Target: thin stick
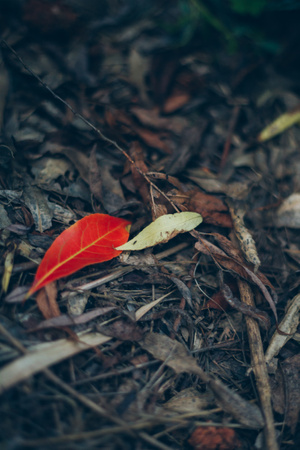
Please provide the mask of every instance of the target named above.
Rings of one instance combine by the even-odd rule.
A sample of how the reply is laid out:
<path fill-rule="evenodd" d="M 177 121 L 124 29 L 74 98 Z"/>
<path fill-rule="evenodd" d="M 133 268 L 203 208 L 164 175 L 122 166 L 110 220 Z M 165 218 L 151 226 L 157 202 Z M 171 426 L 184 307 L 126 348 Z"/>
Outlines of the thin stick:
<path fill-rule="evenodd" d="M 255 376 L 257 388 L 259 394 L 261 406 L 265 419 L 265 426 L 264 430 L 265 438 L 265 450 L 279 450 L 278 443 L 277 443 L 271 399 L 271 392 L 268 374 L 259 327 L 257 321 L 249 316 L 245 316 L 249 341 L 251 356 L 251 365 Z M 238 280 L 238 284 L 242 301 L 246 304 L 255 307 L 255 304 L 252 291 L 248 283 L 242 280 Z"/>

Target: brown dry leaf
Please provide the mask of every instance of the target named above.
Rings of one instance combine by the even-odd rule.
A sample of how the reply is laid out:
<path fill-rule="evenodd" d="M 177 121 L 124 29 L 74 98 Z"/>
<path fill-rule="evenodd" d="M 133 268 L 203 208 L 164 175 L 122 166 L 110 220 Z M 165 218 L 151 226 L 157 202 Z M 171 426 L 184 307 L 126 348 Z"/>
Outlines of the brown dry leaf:
<path fill-rule="evenodd" d="M 135 322 L 127 320 L 117 320 L 110 325 L 104 326 L 98 325 L 97 327 L 98 331 L 107 336 L 113 337 L 120 340 L 125 341 L 139 341 L 143 336 L 143 331 Z"/>
<path fill-rule="evenodd" d="M 172 152 L 172 141 L 167 139 L 167 133 L 165 132 L 154 132 L 148 129 L 143 128 L 137 125 L 133 126 L 134 130 L 137 134 L 144 142 L 147 145 L 161 151 L 162 153 L 167 154 L 171 154 Z"/>
<path fill-rule="evenodd" d="M 241 444 L 238 438 L 237 438 L 235 430 L 231 428 L 219 427 L 208 426 L 206 427 L 199 427 L 195 429 L 188 441 L 194 450 L 231 450 L 241 448 Z"/>
<path fill-rule="evenodd" d="M 229 256 L 234 260 L 243 266 L 249 269 L 251 268 L 245 262 L 242 254 L 240 250 L 234 247 L 231 241 L 224 236 L 218 233 L 212 233 L 213 235 L 217 240 L 221 247 L 227 254 Z M 264 274 L 258 271 L 256 275 L 263 284 L 268 286 L 272 291 L 273 292 L 275 292 L 275 288 L 272 284 Z"/>
<path fill-rule="evenodd" d="M 36 297 L 36 301 L 39 308 L 45 319 L 47 320 L 61 315 L 60 310 L 57 303 L 57 289 L 56 282 L 51 282 L 39 291 Z"/>
<path fill-rule="evenodd" d="M 172 411 L 177 412 L 183 414 L 187 413 L 192 414 L 199 414 L 205 412 L 205 410 L 210 405 L 214 403 L 214 397 L 210 391 L 202 392 L 201 393 L 196 389 L 192 387 L 192 388 L 183 389 L 183 390 L 176 394 L 168 401 L 164 403 L 163 408 L 168 411 Z"/>
<path fill-rule="evenodd" d="M 238 300 L 233 294 L 229 286 L 223 282 L 223 273 L 219 271 L 220 284 L 221 290 L 223 294 L 225 299 L 231 307 L 235 309 L 245 315 L 253 318 L 259 321 L 268 329 L 270 326 L 270 320 L 268 316 L 265 312 L 261 311 L 253 306 L 247 304 Z"/>
<path fill-rule="evenodd" d="M 207 255 L 209 255 L 218 263 L 222 266 L 229 270 L 231 270 L 236 273 L 241 277 L 253 283 L 259 287 L 270 306 L 272 310 L 277 322 L 278 322 L 277 313 L 274 301 L 263 283 L 260 278 L 266 278 L 261 274 L 259 272 L 256 274 L 252 271 L 243 263 L 230 257 L 224 252 L 217 247 L 206 240 L 201 238 L 195 245 L 195 248 L 199 251 Z"/>
<path fill-rule="evenodd" d="M 204 223 L 207 223 L 228 228 L 232 228 L 233 224 L 230 216 L 228 213 L 228 208 L 222 200 L 215 196 L 203 193 L 199 191 L 194 190 L 188 192 L 189 198 L 188 209 L 200 213 L 203 217 Z"/>
<path fill-rule="evenodd" d="M 31 186 L 29 178 L 26 177 L 25 187 L 23 193 L 24 201 L 26 205 L 29 209 L 32 215 L 37 231 L 42 232 L 52 227 L 52 222 L 53 212 L 50 207 L 48 202 L 47 195 L 40 189 L 34 186 Z"/>
<path fill-rule="evenodd" d="M 291 426 L 292 433 L 295 433 L 296 427 L 299 422 L 300 400 L 299 382 L 300 376 L 300 354 L 297 354 L 289 358 L 285 359 L 281 365 L 282 371 L 278 369 L 273 386 L 272 393 L 273 405 L 276 412 L 285 416 L 285 422 L 290 428 Z"/>
<path fill-rule="evenodd" d="M 190 101 L 190 94 L 186 92 L 179 91 L 175 91 L 171 96 L 167 98 L 165 102 L 163 107 L 163 111 L 165 114 L 169 114 L 173 113 L 184 106 L 185 105 Z"/>
<path fill-rule="evenodd" d="M 171 339 L 165 335 L 156 333 L 148 333 L 140 343 L 141 347 L 153 355 L 157 359 L 164 361 L 167 366 L 172 368 L 178 374 L 185 372 L 197 375 L 203 382 L 207 383 L 210 388 L 213 392 L 218 402 L 221 406 L 223 410 L 233 415 L 235 419 L 247 427 L 255 429 L 263 427 L 264 421 L 259 408 L 251 404 L 225 386 L 220 380 L 211 378 L 211 376 L 205 373 L 198 365 L 196 359 L 189 355 L 184 346 L 180 343 Z"/>
<path fill-rule="evenodd" d="M 144 126 L 160 130 L 167 130 L 172 132 L 180 136 L 184 129 L 188 126 L 188 122 L 185 118 L 180 116 L 166 117 L 160 117 L 158 108 L 150 109 L 145 109 L 137 106 L 131 107 L 131 111 L 135 116 Z"/>

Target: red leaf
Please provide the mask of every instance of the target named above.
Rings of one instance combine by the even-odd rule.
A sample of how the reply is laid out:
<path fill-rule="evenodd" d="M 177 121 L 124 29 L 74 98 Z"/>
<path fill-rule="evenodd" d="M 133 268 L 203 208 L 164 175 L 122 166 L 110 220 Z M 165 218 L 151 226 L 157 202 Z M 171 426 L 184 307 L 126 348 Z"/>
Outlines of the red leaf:
<path fill-rule="evenodd" d="M 123 252 L 115 250 L 115 248 L 127 242 L 129 236 L 130 222 L 104 214 L 94 214 L 81 219 L 58 236 L 46 253 L 38 269 L 32 286 L 27 294 L 26 299 L 39 289 L 52 281 L 69 275 L 88 265 L 94 264 L 110 260 Z"/>

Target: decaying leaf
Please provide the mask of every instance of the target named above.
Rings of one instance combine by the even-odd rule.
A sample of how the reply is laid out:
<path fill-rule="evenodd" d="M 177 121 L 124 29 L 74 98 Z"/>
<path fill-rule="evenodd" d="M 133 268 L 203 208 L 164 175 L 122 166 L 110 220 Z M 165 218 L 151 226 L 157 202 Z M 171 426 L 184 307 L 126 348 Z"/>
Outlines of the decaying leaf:
<path fill-rule="evenodd" d="M 298 353 L 291 357 L 285 359 L 281 365 L 281 369 L 276 372 L 275 380 L 273 381 L 272 392 L 272 397 L 275 411 L 284 416 L 285 423 L 291 428 L 292 433 L 295 433 L 296 429 L 299 424 L 300 400 L 299 382 L 300 370 L 300 354 Z"/>
<path fill-rule="evenodd" d="M 228 213 L 228 208 L 226 204 L 219 198 L 215 196 L 204 193 L 197 190 L 193 190 L 188 193 L 189 197 L 189 201 L 188 206 L 189 210 L 197 212 L 201 214 L 203 218 L 204 223 L 207 223 L 228 228 L 232 228 L 232 221 L 230 216 Z"/>
<path fill-rule="evenodd" d="M 258 272 L 256 274 L 246 266 L 241 259 L 238 253 L 236 252 L 235 256 L 228 256 L 225 252 L 214 245 L 201 237 L 201 241 L 196 242 L 195 248 L 200 251 L 207 255 L 211 256 L 215 261 L 227 269 L 233 271 L 243 278 L 257 285 L 263 293 L 265 298 L 268 302 L 277 321 L 278 322 L 276 309 L 274 301 L 270 294 L 265 286 L 265 284 L 272 288 L 271 284 L 268 280 L 262 273 Z M 229 248 L 230 241 L 222 235 L 222 241 L 224 242 L 228 241 L 227 246 Z M 220 236 L 216 232 L 213 236 Z"/>
<path fill-rule="evenodd" d="M 157 219 L 144 229 L 134 238 L 125 244 L 116 248 L 116 250 L 140 250 L 167 242 L 178 234 L 192 230 L 202 222 L 202 218 L 200 214 L 191 212 L 183 212 L 181 213 L 169 214 L 162 216 Z"/>
<path fill-rule="evenodd" d="M 193 414 L 200 414 L 200 411 L 204 413 L 206 408 L 213 403 L 214 399 L 212 394 L 210 391 L 202 392 L 200 393 L 197 389 L 193 388 L 187 388 L 174 395 L 171 399 L 164 403 L 163 408 L 168 411 L 177 412 L 182 414 L 186 413 Z"/>
<path fill-rule="evenodd" d="M 243 314 L 249 317 L 253 317 L 266 327 L 268 329 L 270 326 L 270 319 L 266 313 L 252 306 L 238 300 L 233 294 L 229 286 L 223 282 L 223 272 L 219 272 L 220 287 L 222 292 L 225 299 L 231 307 L 239 311 Z"/>
<path fill-rule="evenodd" d="M 46 320 L 56 317 L 60 316 L 60 310 L 57 301 L 57 288 L 55 282 L 51 282 L 38 292 L 36 299 L 37 304 L 41 312 Z"/>
<path fill-rule="evenodd" d="M 276 330 L 273 335 L 271 339 L 267 350 L 265 355 L 266 363 L 268 364 L 271 362 L 272 358 L 276 356 L 284 345 L 292 338 L 297 329 L 299 322 L 300 318 L 299 314 L 300 310 L 300 294 L 297 294 L 292 300 L 288 308 L 284 317 L 277 328 L 284 333 L 280 333 Z"/>
<path fill-rule="evenodd" d="M 250 428 L 256 429 L 262 427 L 264 422 L 259 408 L 242 399 L 239 395 L 229 389 L 219 380 L 213 378 L 201 369 L 198 365 L 196 359 L 189 355 L 187 351 L 181 343 L 173 340 L 165 335 L 156 333 L 148 333 L 140 343 L 141 347 L 148 351 L 156 358 L 165 362 L 167 366 L 172 368 L 177 374 L 185 372 L 197 375 L 201 380 L 207 384 L 214 394 L 218 402 L 225 411 L 233 415 L 237 421 Z"/>
<path fill-rule="evenodd" d="M 188 441 L 191 446 L 194 450 L 215 450 L 213 449 L 228 450 L 237 449 L 241 448 L 241 444 L 236 434 L 235 430 L 231 428 L 221 427 L 208 426 L 206 427 L 200 427 L 196 428 L 190 437 Z"/>
<path fill-rule="evenodd" d="M 24 188 L 23 196 L 26 205 L 29 209 L 31 213 L 37 230 L 42 233 L 44 231 L 52 227 L 52 221 L 53 213 L 48 203 L 47 196 L 43 191 L 36 187 L 28 184 Z"/>
<path fill-rule="evenodd" d="M 300 121 L 300 107 L 299 105 L 289 112 L 283 114 L 276 119 L 263 130 L 261 132 L 257 137 L 258 141 L 262 142 L 268 140 L 281 133 L 292 126 Z"/>

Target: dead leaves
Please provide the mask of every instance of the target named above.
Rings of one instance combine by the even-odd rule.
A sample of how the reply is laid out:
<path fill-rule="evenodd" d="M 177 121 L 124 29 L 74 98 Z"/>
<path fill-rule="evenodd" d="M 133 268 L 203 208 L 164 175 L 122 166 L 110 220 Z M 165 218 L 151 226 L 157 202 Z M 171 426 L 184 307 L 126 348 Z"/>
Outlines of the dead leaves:
<path fill-rule="evenodd" d="M 228 213 L 228 208 L 222 200 L 214 195 L 210 195 L 199 191 L 194 190 L 189 192 L 188 193 L 189 197 L 189 201 L 187 206 L 189 210 L 197 212 L 202 215 L 205 223 L 228 228 L 232 228 L 232 221 L 230 216 Z"/>
<path fill-rule="evenodd" d="M 229 450 L 241 448 L 241 444 L 238 439 L 235 431 L 231 428 L 207 426 L 208 427 L 200 427 L 196 428 L 190 437 L 188 442 L 194 450 L 213 450 L 217 449 L 224 450 Z"/>
<path fill-rule="evenodd" d="M 207 383 L 210 388 L 223 409 L 234 416 L 237 421 L 250 428 L 256 429 L 263 427 L 263 420 L 259 408 L 247 402 L 238 395 L 226 387 L 221 381 L 212 378 L 201 369 L 198 365 L 195 358 L 189 355 L 187 351 L 181 343 L 177 342 L 162 334 L 154 333 L 148 333 L 139 344 L 156 358 L 165 362 L 166 365 L 174 370 L 176 374 L 184 372 L 196 375 L 204 382 Z"/>
<path fill-rule="evenodd" d="M 234 272 L 234 273 L 259 287 L 272 310 L 277 322 L 277 313 L 274 301 L 270 294 L 265 286 L 266 283 L 271 289 L 273 288 L 271 284 L 262 273 L 258 272 L 255 274 L 246 264 L 236 250 L 232 245 L 229 240 L 225 238 L 225 237 L 215 233 L 214 236 L 222 243 L 225 248 L 226 245 L 227 254 L 213 244 L 201 237 L 195 245 L 195 248 L 201 252 L 212 257 L 215 262 L 225 268 Z"/>

